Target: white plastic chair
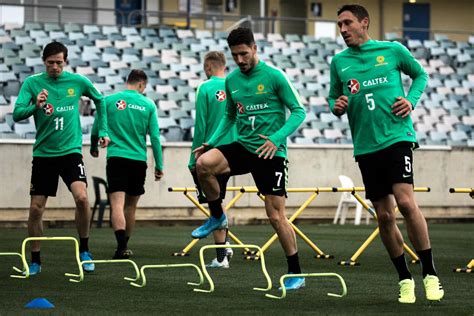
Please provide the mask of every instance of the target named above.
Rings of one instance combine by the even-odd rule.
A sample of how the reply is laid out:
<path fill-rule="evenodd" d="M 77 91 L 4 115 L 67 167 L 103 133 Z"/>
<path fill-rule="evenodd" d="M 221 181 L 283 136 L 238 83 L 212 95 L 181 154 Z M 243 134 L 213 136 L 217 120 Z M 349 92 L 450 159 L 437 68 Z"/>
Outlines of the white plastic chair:
<path fill-rule="evenodd" d="M 338 220 L 341 225 L 345 224 L 345 221 L 349 207 L 350 206 L 355 206 L 356 208 L 354 224 L 356 225 L 360 225 L 362 215 L 363 207 L 351 193 L 352 192 L 343 192 L 340 199 L 333 222 L 333 224 L 337 224 Z M 343 188 L 349 188 L 354 187 L 353 181 L 348 177 L 344 175 L 339 175 L 339 179 L 341 184 Z M 366 214 L 366 224 L 369 224 L 370 216 L 369 212 L 365 212 Z"/>

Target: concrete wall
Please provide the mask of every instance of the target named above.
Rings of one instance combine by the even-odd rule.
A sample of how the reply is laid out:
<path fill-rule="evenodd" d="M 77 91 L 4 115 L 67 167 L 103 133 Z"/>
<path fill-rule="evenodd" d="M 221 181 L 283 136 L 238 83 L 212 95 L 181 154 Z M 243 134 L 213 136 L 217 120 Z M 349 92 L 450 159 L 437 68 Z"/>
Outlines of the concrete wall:
<path fill-rule="evenodd" d="M 473 187 L 474 163 L 474 151 L 471 147 L 460 149 L 421 149 L 416 151 L 414 156 L 415 178 L 417 186 L 428 186 L 432 188 L 432 193 L 417 193 L 418 202 L 424 209 L 428 217 L 474 216 L 474 204 L 467 194 L 448 194 L 449 187 Z M 289 187 L 328 187 L 339 186 L 338 175 L 344 174 L 352 178 L 356 186 L 363 186 L 358 168 L 352 157 L 352 147 L 308 147 L 292 145 L 289 152 L 290 165 L 289 178 Z M 152 168 L 148 169 L 145 194 L 139 202 L 139 207 L 150 211 L 149 218 L 160 218 L 160 212 L 166 212 L 166 216 L 173 216 L 173 209 L 181 216 L 186 212 L 195 212 L 192 204 L 179 193 L 168 193 L 168 187 L 194 187 L 191 177 L 186 167 L 190 151 L 190 143 L 174 144 L 164 144 L 165 176 L 161 182 L 153 182 Z M 31 159 L 32 144 L 27 141 L 20 143 L 4 141 L 0 145 L 0 179 L 1 183 L 0 196 L 0 210 L 27 210 L 29 203 L 29 184 L 31 172 Z M 89 200 L 93 203 L 94 197 L 90 176 L 105 177 L 105 151 L 101 151 L 99 159 L 93 159 L 88 153 L 89 148 L 86 144 L 84 148 L 86 169 L 89 180 Z M 74 205 L 70 194 L 61 180 L 57 197 L 49 199 L 47 209 L 72 209 Z M 310 208 L 330 209 L 332 215 L 340 197 L 340 193 L 321 193 Z M 247 194 L 238 202 L 237 207 L 246 209 L 253 208 L 262 209 L 262 202 L 253 194 Z M 297 208 L 310 194 L 307 193 L 292 193 L 287 202 L 289 209 Z M 230 185 L 243 186 L 253 186 L 253 181 L 250 176 L 240 176 L 233 179 Z M 149 151 L 149 161 L 152 161 L 151 149 Z M 228 193 L 228 198 L 234 195 Z M 261 217 L 266 216 L 262 212 Z"/>

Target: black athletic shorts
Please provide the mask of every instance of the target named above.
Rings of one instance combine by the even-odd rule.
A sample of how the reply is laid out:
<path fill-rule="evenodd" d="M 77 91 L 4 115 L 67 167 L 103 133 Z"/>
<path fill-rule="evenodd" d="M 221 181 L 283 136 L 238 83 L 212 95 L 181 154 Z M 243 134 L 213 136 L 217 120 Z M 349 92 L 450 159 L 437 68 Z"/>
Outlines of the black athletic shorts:
<path fill-rule="evenodd" d="M 200 204 L 208 203 L 207 199 L 199 183 L 196 171 L 194 169 L 191 173 L 197 190 L 197 194 L 198 200 Z M 225 199 L 226 191 L 227 184 L 230 177 L 231 176 L 227 174 L 223 174 L 216 177 L 219 184 L 220 190 L 220 197 L 222 200 Z"/>
<path fill-rule="evenodd" d="M 63 156 L 53 157 L 33 157 L 32 166 L 32 172 L 30 188 L 30 195 L 56 196 L 58 186 L 59 176 L 61 177 L 68 188 L 71 192 L 71 184 L 76 181 L 81 181 L 87 184 L 85 169 L 81 154 L 75 153 Z"/>
<path fill-rule="evenodd" d="M 227 160 L 231 171 L 230 175 L 239 175 L 251 173 L 257 187 L 262 194 L 267 195 L 285 196 L 288 177 L 288 160 L 281 157 L 274 157 L 271 159 L 267 159 L 259 158 L 258 155 L 249 151 L 241 144 L 237 142 L 233 142 L 233 143 L 216 147 L 220 151 L 221 151 Z"/>
<path fill-rule="evenodd" d="M 412 153 L 414 148 L 414 143 L 404 142 L 400 142 L 389 147 L 373 153 L 356 156 L 356 160 L 361 171 L 366 193 L 366 198 L 376 201 L 388 195 L 393 193 L 392 188 L 393 184 L 400 183 L 404 183 L 413 184 L 413 157 Z"/>
<path fill-rule="evenodd" d="M 124 192 L 129 195 L 134 196 L 142 195 L 145 192 L 144 187 L 145 182 L 147 165 L 145 161 L 141 161 L 118 157 L 111 157 L 107 159 L 106 174 L 107 174 L 108 190 L 109 193 L 118 192 Z"/>

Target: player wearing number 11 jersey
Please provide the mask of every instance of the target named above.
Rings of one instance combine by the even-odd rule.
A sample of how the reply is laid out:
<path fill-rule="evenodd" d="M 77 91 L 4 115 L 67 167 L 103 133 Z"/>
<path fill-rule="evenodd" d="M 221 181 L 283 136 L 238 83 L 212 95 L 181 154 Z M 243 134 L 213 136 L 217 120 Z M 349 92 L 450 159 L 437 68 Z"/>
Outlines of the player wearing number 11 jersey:
<path fill-rule="evenodd" d="M 348 48 L 332 58 L 331 66 L 331 80 L 329 96 L 329 104 L 333 113 L 339 116 L 347 113 L 354 144 L 354 154 L 360 168 L 367 195 L 375 207 L 381 238 L 399 275 L 399 303 L 414 303 L 416 299 L 414 281 L 404 259 L 403 238 L 396 224 L 395 208 L 396 204 L 406 221 L 409 238 L 416 250 L 422 264 L 423 281 L 427 300 L 440 300 L 444 294 L 434 267 L 427 223 L 414 198 L 413 181 L 412 151 L 417 145 L 413 124 L 409 115 L 418 101 L 426 85 L 428 77 L 422 66 L 417 62 L 407 49 L 399 43 L 374 41 L 368 36 L 369 18 L 367 10 L 359 5 L 345 5 L 338 12 L 338 26 Z M 409 76 L 413 81 L 406 96 L 401 79 L 401 71 Z"/>
<path fill-rule="evenodd" d="M 92 99 L 96 106 L 99 118 L 101 143 L 105 147 L 108 143 L 106 118 L 103 97 L 87 78 L 63 70 L 67 59 L 67 48 L 59 42 L 52 42 L 45 46 L 42 58 L 47 71 L 28 77 L 22 85 L 15 107 L 13 117 L 16 122 L 23 120 L 33 115 L 37 131 L 33 152 L 32 172 L 30 190 L 31 201 L 28 222 L 28 235 L 36 237 L 42 236 L 43 232 L 42 218 L 48 196 L 56 196 L 59 175 L 72 193 L 76 206 L 76 224 L 80 239 L 80 257 L 82 261 L 91 259 L 88 247 L 90 209 L 87 194 L 87 186 L 85 169 L 82 159 L 82 132 L 79 113 L 79 98 L 84 95 Z M 31 243 L 31 249 L 32 263 L 29 269 L 30 276 L 41 272 L 40 245 L 37 241 Z M 89 263 L 83 265 L 85 271 L 91 273 L 94 269 L 94 264 Z"/>

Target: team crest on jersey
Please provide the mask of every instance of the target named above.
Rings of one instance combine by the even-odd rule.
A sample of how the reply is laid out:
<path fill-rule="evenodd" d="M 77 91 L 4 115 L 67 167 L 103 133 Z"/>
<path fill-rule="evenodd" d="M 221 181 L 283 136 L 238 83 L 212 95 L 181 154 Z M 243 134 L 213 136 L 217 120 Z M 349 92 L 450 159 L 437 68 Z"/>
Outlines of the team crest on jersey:
<path fill-rule="evenodd" d="M 116 101 L 115 105 L 118 110 L 124 110 L 127 106 L 126 102 L 123 100 L 120 100 Z"/>
<path fill-rule="evenodd" d="M 351 79 L 347 82 L 347 86 L 351 94 L 357 94 L 359 92 L 360 88 L 360 83 L 355 79 Z"/>
<path fill-rule="evenodd" d="M 222 102 L 225 100 L 226 100 L 226 93 L 222 90 L 218 90 L 215 94 L 215 96 L 217 100 L 217 101 Z"/>
<path fill-rule="evenodd" d="M 385 57 L 381 55 L 376 57 L 377 64 L 375 64 L 376 68 L 378 66 L 386 65 L 389 63 L 385 62 Z"/>
<path fill-rule="evenodd" d="M 236 104 L 238 112 L 241 114 L 245 113 L 244 112 L 244 106 L 239 102 Z"/>
<path fill-rule="evenodd" d="M 52 104 L 48 103 L 44 105 L 42 109 L 45 114 L 45 115 L 49 116 L 53 114 L 54 110 L 54 108 Z"/>
<path fill-rule="evenodd" d="M 263 90 L 265 90 L 265 86 L 263 84 L 259 84 L 257 87 L 257 93 L 255 94 L 263 94 L 268 93 Z"/>
<path fill-rule="evenodd" d="M 73 88 L 69 88 L 68 90 L 67 88 L 68 97 L 72 97 L 76 96 L 75 91 Z"/>

